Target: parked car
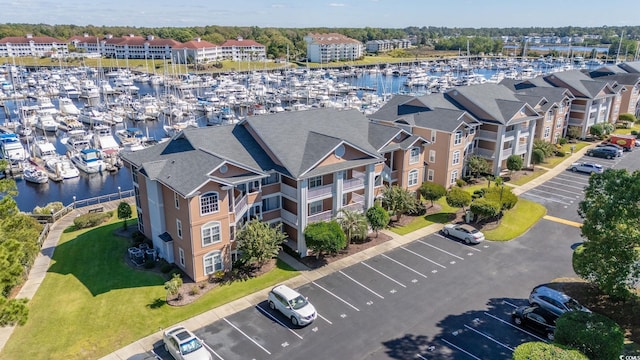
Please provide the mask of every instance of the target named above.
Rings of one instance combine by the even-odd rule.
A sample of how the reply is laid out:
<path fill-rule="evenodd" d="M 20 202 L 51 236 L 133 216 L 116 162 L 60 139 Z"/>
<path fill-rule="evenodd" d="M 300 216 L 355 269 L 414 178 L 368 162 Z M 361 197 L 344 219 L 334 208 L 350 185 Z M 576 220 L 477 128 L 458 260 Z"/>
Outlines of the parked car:
<path fill-rule="evenodd" d="M 597 147 L 589 150 L 587 153 L 588 156 L 604 158 L 609 159 L 611 159 L 618 156 L 618 152 L 619 151 L 614 148 L 610 147 Z"/>
<path fill-rule="evenodd" d="M 165 350 L 176 360 L 212 360 L 212 357 L 210 353 L 205 347 L 200 339 L 196 337 L 193 333 L 182 326 L 176 326 L 163 332 L 163 341 Z"/>
<path fill-rule="evenodd" d="M 601 165 L 593 163 L 585 162 L 577 162 L 572 164 L 572 165 L 568 168 L 574 172 L 580 172 L 592 174 L 600 174 L 604 172 L 604 169 Z"/>
<path fill-rule="evenodd" d="M 616 150 L 617 152 L 617 156 L 622 156 L 624 151 L 624 149 L 622 146 L 612 143 L 605 142 L 597 145 L 596 144 L 596 148 L 611 148 Z"/>
<path fill-rule="evenodd" d="M 472 243 L 477 244 L 485 240 L 484 234 L 472 226 L 467 224 L 446 224 L 442 231 L 444 235 L 449 236 L 449 235 L 463 241 L 468 244 Z"/>
<path fill-rule="evenodd" d="M 557 320 L 558 316 L 542 308 L 533 306 L 521 306 L 512 311 L 512 320 L 515 324 L 524 326 L 537 332 L 545 335 L 548 339 L 552 341 L 554 340 L 555 326 L 555 321 Z"/>
<path fill-rule="evenodd" d="M 285 285 L 278 285 L 271 290 L 268 295 L 268 302 L 271 309 L 280 311 L 284 315 L 291 321 L 294 326 L 301 326 L 308 325 L 316 319 L 317 313 L 313 305 L 308 300 L 308 299 L 293 289 Z"/>
<path fill-rule="evenodd" d="M 583 306 L 576 300 L 560 291 L 551 288 L 545 285 L 539 285 L 533 289 L 529 297 L 529 301 L 531 305 L 543 308 L 559 316 L 568 311 L 580 311 L 591 312 L 590 310 Z"/>

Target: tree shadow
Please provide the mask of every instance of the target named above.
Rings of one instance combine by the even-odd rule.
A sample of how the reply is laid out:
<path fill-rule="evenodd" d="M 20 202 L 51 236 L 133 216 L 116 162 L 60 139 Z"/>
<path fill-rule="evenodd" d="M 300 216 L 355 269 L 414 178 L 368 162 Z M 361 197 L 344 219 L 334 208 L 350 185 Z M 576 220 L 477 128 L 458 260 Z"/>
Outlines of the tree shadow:
<path fill-rule="evenodd" d="M 167 304 L 166 300 L 160 298 L 156 298 L 150 303 L 145 306 L 151 309 L 157 309 L 161 308 Z"/>
<path fill-rule="evenodd" d="M 57 245 L 53 254 L 51 265 L 48 272 L 74 276 L 95 296 L 117 289 L 142 287 L 163 285 L 165 281 L 162 275 L 151 272 L 137 270 L 126 264 L 127 249 L 132 245 L 131 240 L 114 235 L 114 229 L 122 226 L 119 222 L 98 227 L 77 235 L 72 239 Z"/>
<path fill-rule="evenodd" d="M 381 344 L 386 348 L 385 352 L 390 358 L 402 360 L 417 359 L 447 359 L 470 358 L 464 351 L 468 351 L 479 358 L 485 359 L 496 358 L 512 358 L 511 350 L 498 346 L 488 339 L 474 333 L 475 329 L 485 330 L 492 327 L 500 329 L 498 333 L 504 333 L 506 326 L 511 342 L 520 344 L 532 340 L 531 336 L 516 330 L 510 332 L 510 326 L 502 323 L 489 315 L 494 316 L 504 321 L 509 321 L 514 307 L 528 304 L 528 299 L 502 298 L 493 298 L 488 301 L 486 309 L 476 310 L 470 310 L 461 314 L 446 316 L 435 325 L 440 328 L 440 332 L 431 337 L 423 334 L 406 334 L 402 337 L 385 341 Z"/>

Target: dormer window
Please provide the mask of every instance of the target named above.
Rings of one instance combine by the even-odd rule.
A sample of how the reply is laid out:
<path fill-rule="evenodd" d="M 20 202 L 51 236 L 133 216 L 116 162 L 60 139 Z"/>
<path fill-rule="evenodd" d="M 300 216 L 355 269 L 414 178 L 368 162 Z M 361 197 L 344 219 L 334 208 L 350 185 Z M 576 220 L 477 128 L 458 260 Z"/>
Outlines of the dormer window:
<path fill-rule="evenodd" d="M 454 135 L 454 145 L 460 145 L 462 143 L 462 139 L 463 135 L 462 131 L 456 131 L 456 133 Z"/>

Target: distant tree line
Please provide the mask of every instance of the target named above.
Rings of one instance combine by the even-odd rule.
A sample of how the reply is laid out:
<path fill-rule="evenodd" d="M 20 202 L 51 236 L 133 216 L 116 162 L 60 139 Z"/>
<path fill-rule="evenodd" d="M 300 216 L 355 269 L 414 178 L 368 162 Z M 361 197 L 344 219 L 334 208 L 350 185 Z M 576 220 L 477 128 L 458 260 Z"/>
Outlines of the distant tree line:
<path fill-rule="evenodd" d="M 418 45 L 432 45 L 438 50 L 460 50 L 466 52 L 468 40 L 470 54 L 500 52 L 503 44 L 499 37 L 504 36 L 518 37 L 535 34 L 539 35 L 570 36 L 599 35 L 601 39 L 586 39 L 582 45 L 588 46 L 604 44 L 611 46 L 610 53 L 617 52 L 620 37 L 624 32 L 624 38 L 620 52 L 633 54 L 637 45 L 636 40 L 640 39 L 640 26 L 612 27 L 606 26 L 594 28 L 572 27 L 549 28 L 543 27 L 517 28 L 454 28 L 427 26 L 398 29 L 372 28 L 271 28 L 218 26 L 214 25 L 193 27 L 164 27 L 156 28 L 117 26 L 22 24 L 0 24 L 0 38 L 30 34 L 37 36 L 49 36 L 61 39 L 67 39 L 75 35 L 86 33 L 92 36 L 103 36 L 109 33 L 116 37 L 132 34 L 144 36 L 151 35 L 160 38 L 169 38 L 184 42 L 197 38 L 217 44 L 221 44 L 226 40 L 241 37 L 254 40 L 266 46 L 268 56 L 272 58 L 283 57 L 289 54 L 290 58 L 300 58 L 306 55 L 306 44 L 302 38 L 312 32 L 324 33 L 336 32 L 365 43 L 370 40 L 399 39 L 415 35 Z"/>

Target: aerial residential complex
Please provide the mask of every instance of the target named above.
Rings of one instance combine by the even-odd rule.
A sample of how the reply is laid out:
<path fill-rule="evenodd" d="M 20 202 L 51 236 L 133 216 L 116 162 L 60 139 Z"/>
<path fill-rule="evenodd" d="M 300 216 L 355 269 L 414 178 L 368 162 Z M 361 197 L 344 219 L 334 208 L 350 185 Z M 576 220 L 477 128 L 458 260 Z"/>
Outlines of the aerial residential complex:
<path fill-rule="evenodd" d="M 471 155 L 479 155 L 488 161 L 495 176 L 504 173 L 509 155 L 522 156 L 525 166 L 531 165 L 534 138 L 556 143 L 572 126 L 584 136 L 594 124 L 616 121 L 621 111 L 637 114 L 639 106 L 640 71 L 638 62 L 604 67 L 593 73 L 574 71 L 555 73 L 532 79 L 454 88 L 442 93 L 419 96 L 396 95 L 368 118 L 358 111 L 327 108 L 296 112 L 287 112 L 249 117 L 235 125 L 187 129 L 175 135 L 168 141 L 140 151 L 122 153 L 122 159 L 131 170 L 136 200 L 139 230 L 151 239 L 161 257 L 179 266 L 195 281 L 203 280 L 220 270 L 229 269 L 236 255 L 235 235 L 247 221 L 255 218 L 270 223 L 281 223 L 288 237 L 287 246 L 306 256 L 307 248 L 303 233 L 309 223 L 334 219 L 342 209 L 364 211 L 373 205 L 384 186 L 396 185 L 415 192 L 424 181 L 431 181 L 450 187 L 469 172 L 465 164 Z"/>
<path fill-rule="evenodd" d="M 327 63 L 333 61 L 356 60 L 364 55 L 364 45 L 359 41 L 337 33 L 311 33 L 303 38 L 307 44 L 307 58 L 309 62 L 320 63 Z"/>

